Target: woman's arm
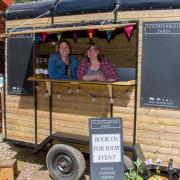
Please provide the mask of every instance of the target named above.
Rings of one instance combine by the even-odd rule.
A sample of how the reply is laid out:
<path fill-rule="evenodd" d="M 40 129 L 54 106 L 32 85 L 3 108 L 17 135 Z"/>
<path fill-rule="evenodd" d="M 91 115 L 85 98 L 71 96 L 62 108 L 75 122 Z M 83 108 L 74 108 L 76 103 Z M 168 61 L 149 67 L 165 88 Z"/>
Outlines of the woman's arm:
<path fill-rule="evenodd" d="M 57 79 L 56 76 L 56 68 L 55 59 L 55 55 L 54 54 L 50 56 L 48 62 L 48 70 L 49 78 L 52 79 Z"/>
<path fill-rule="evenodd" d="M 71 77 L 73 80 L 77 80 L 77 73 L 78 65 L 76 57 L 72 56 L 74 57 L 71 57 L 71 59 L 72 63 L 70 64 L 71 72 Z"/>
<path fill-rule="evenodd" d="M 101 69 L 102 67 L 103 73 L 104 75 L 106 80 L 109 81 L 117 81 L 119 80 L 118 73 L 115 66 L 111 62 L 107 60 L 103 60 L 101 64 Z"/>
<path fill-rule="evenodd" d="M 87 74 L 88 68 L 88 62 L 84 61 L 86 60 L 81 60 L 81 61 L 78 68 L 77 73 L 78 80 L 86 80 L 84 79 L 83 79 L 86 74 Z"/>
<path fill-rule="evenodd" d="M 104 81 L 105 79 L 103 75 L 96 74 L 98 75 L 85 75 L 83 76 L 83 80 L 87 80 L 92 81 L 90 80 Z"/>
<path fill-rule="evenodd" d="M 49 78 L 52 79 L 65 79 L 65 80 L 70 78 L 66 75 L 62 73 L 58 73 L 57 70 L 56 59 L 57 61 L 56 57 L 57 58 L 55 54 L 52 54 L 49 59 L 48 62 L 48 70 Z"/>

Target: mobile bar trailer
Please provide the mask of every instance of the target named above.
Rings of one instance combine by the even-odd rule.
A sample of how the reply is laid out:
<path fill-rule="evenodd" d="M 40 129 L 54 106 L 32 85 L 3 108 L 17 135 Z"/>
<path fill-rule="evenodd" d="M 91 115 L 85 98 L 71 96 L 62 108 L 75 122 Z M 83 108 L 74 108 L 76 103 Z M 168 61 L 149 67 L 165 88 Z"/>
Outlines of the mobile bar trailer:
<path fill-rule="evenodd" d="M 179 110 L 180 102 L 179 85 L 179 46 L 180 5 L 178 1 L 129 0 L 123 1 L 108 0 L 104 1 L 68 1 L 41 1 L 11 5 L 6 12 L 6 34 L 1 36 L 6 37 L 6 65 L 4 99 L 4 127 L 3 131 L 5 140 L 12 141 L 20 144 L 31 145 L 35 147 L 35 153 L 55 139 L 76 144 L 81 152 L 89 152 L 87 147 L 88 141 L 88 117 L 123 117 L 123 134 L 125 142 L 130 142 L 130 146 L 125 144 L 124 147 L 131 151 L 135 157 L 140 156 L 140 148 L 137 148 L 137 143 L 141 145 L 142 152 L 146 159 L 150 158 L 154 159 L 161 158 L 164 166 L 173 159 L 174 170 L 167 172 L 179 174 L 180 160 L 180 114 Z M 86 33 L 93 29 L 94 34 L 93 41 L 101 46 L 103 54 L 113 62 L 118 68 L 120 81 L 115 83 L 105 82 L 61 81 L 46 79 L 38 79 L 34 77 L 36 63 L 36 59 L 47 59 L 50 53 L 56 50 L 57 38 L 61 36 L 69 41 L 72 47 L 72 53 L 80 59 L 89 40 Z M 130 27 L 134 32 L 128 42 L 124 32 Z M 46 42 L 40 44 L 37 39 L 41 35 L 47 35 Z M 72 32 L 78 32 L 78 39 L 74 42 Z M 70 175 L 73 169 L 71 165 L 66 170 Z M 107 41 L 107 33 L 112 32 L 112 37 Z M 78 156 L 83 159 L 78 150 Z M 79 177 L 82 172 L 79 173 L 75 179 Z M 60 168 L 62 175 L 64 171 Z"/>

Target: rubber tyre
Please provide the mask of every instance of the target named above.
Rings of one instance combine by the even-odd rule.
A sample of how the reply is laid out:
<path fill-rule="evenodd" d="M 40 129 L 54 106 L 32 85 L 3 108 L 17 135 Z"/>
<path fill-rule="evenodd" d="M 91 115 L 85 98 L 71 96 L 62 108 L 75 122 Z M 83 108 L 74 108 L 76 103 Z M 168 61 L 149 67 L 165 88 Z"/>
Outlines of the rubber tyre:
<path fill-rule="evenodd" d="M 134 164 L 132 160 L 126 155 L 124 155 L 124 168 L 126 172 L 129 168 L 134 168 Z"/>
<path fill-rule="evenodd" d="M 50 174 L 55 180 L 79 180 L 82 176 L 84 173 L 86 166 L 84 157 L 82 153 L 76 149 L 70 146 L 63 144 L 56 144 L 58 145 L 54 145 L 49 151 L 46 158 L 46 164 Z"/>

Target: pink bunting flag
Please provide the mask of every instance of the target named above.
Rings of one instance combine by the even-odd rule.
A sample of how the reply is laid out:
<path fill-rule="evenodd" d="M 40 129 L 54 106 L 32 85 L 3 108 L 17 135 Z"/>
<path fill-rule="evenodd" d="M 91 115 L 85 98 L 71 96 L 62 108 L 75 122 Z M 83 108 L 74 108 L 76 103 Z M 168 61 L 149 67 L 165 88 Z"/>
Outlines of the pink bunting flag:
<path fill-rule="evenodd" d="M 134 26 L 132 25 L 130 26 L 128 26 L 124 27 L 124 30 L 126 34 L 128 39 L 130 40 L 130 39 L 132 35 L 133 29 L 134 31 Z"/>
<path fill-rule="evenodd" d="M 90 29 L 89 28 L 88 33 L 90 40 L 92 40 L 93 36 L 95 30 L 94 29 Z"/>
<path fill-rule="evenodd" d="M 47 36 L 47 32 L 42 32 L 41 38 L 43 43 L 45 43 L 46 38 Z"/>

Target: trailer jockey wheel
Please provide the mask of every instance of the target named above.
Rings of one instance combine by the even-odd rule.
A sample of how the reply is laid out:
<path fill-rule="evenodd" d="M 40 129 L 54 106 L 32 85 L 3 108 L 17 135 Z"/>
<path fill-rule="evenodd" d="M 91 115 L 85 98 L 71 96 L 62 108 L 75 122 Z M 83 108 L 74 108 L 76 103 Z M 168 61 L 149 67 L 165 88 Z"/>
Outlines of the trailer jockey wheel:
<path fill-rule="evenodd" d="M 51 176 L 56 180 L 79 180 L 80 178 L 84 173 L 86 166 L 84 157 L 82 153 L 76 149 L 70 146 L 62 144 L 56 144 L 58 145 L 54 145 L 49 151 L 47 155 L 46 160 L 47 167 Z"/>

